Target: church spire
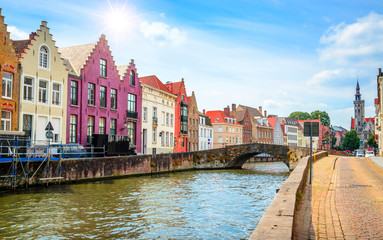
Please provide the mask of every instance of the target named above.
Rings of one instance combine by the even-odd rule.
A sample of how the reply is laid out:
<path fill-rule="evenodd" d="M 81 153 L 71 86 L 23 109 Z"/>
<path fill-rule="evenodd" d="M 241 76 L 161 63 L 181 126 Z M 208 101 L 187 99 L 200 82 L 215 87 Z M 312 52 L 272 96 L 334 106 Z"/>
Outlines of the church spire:
<path fill-rule="evenodd" d="M 355 99 L 356 101 L 360 101 L 361 99 L 361 97 L 359 83 L 358 78 L 357 80 L 356 90 Z"/>

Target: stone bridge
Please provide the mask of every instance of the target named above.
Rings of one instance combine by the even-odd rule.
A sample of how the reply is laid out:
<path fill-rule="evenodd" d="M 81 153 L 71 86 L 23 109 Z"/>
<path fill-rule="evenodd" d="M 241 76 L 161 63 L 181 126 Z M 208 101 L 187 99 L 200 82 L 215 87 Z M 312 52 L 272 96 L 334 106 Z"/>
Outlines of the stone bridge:
<path fill-rule="evenodd" d="M 160 173 L 176 171 L 202 169 L 229 169 L 241 168 L 244 163 L 250 158 L 257 154 L 264 153 L 270 154 L 278 161 L 283 161 L 290 169 L 291 163 L 297 163 L 300 158 L 307 156 L 309 153 L 309 148 L 290 147 L 286 146 L 252 143 L 254 144 L 247 144 L 228 146 L 223 148 L 191 152 L 148 155 L 126 156 L 120 156 L 97 158 L 73 159 L 65 159 L 62 161 L 49 161 L 45 162 L 37 161 L 21 162 L 17 161 L 11 162 L 0 162 L 0 176 L 3 181 L 0 181 L 0 190 L 20 186 L 44 185 L 48 183 L 99 180 L 107 178 L 119 178 L 127 176 Z"/>
<path fill-rule="evenodd" d="M 301 158 L 306 156 L 310 153 L 308 148 L 285 146 L 280 145 L 266 144 L 253 143 L 251 144 L 245 144 L 230 146 L 223 148 L 193 152 L 194 156 L 193 156 L 195 168 L 242 168 L 242 165 L 249 159 L 260 153 L 265 153 L 269 154 L 273 157 L 274 161 L 283 161 L 290 169 L 290 162 L 297 162 Z"/>

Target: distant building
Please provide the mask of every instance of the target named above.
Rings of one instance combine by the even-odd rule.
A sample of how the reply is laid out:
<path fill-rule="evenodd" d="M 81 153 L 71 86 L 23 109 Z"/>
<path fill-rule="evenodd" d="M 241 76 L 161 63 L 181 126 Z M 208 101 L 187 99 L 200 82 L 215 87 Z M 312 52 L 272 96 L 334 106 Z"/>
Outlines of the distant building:
<path fill-rule="evenodd" d="M 205 110 L 203 110 L 203 113 L 199 113 L 199 150 L 203 150 L 212 149 L 213 147 L 213 125 L 212 125 L 209 117 L 205 114 Z"/>
<path fill-rule="evenodd" d="M 186 99 L 188 106 L 188 119 L 189 117 L 188 126 L 188 151 L 198 151 L 199 143 L 199 115 L 196 98 L 193 90 L 191 97 L 189 95 Z"/>
<path fill-rule="evenodd" d="M 268 123 L 267 114 L 266 110 L 262 116 L 262 109 L 261 105 L 258 109 L 248 106 L 240 105 L 236 108 L 235 115 L 240 123 L 244 124 L 244 131 L 246 128 L 246 133 L 244 137 L 246 136 L 246 141 L 249 142 L 249 138 L 247 135 L 251 133 L 252 137 L 251 138 L 251 142 L 260 143 L 265 143 L 269 144 L 273 143 L 273 130 L 272 126 Z M 250 123 L 248 115 L 252 116 L 251 117 L 251 128 L 246 124 Z M 245 114 L 247 109 L 248 114 Z"/>
<path fill-rule="evenodd" d="M 231 115 L 229 106 L 222 111 L 217 110 L 215 111 L 207 111 L 206 114 L 210 119 L 213 126 L 213 138 L 214 136 L 213 144 L 213 148 L 219 148 L 231 145 L 242 144 L 242 125 Z"/>
<path fill-rule="evenodd" d="M 365 101 L 361 99 L 361 95 L 360 91 L 359 82 L 357 81 L 355 98 L 354 103 L 354 111 L 355 117 L 351 119 L 351 130 L 355 130 L 357 133 L 359 138 L 363 140 L 363 148 L 367 148 L 367 142 L 368 138 L 372 135 L 375 129 L 375 118 L 365 118 Z"/>
<path fill-rule="evenodd" d="M 283 145 L 284 143 L 283 133 L 280 121 L 278 117 L 279 116 L 268 116 L 268 121 L 273 129 L 273 144 L 279 145 Z"/>
<path fill-rule="evenodd" d="M 341 147 L 342 146 L 345 135 L 348 131 L 344 128 L 340 126 L 333 126 L 333 135 L 336 141 L 337 142 L 333 143 L 333 146 L 337 147 Z"/>
<path fill-rule="evenodd" d="M 284 141 L 284 145 L 291 146 L 298 146 L 298 127 L 295 121 L 295 119 L 289 118 L 280 118 L 281 120 L 281 125 L 283 129 L 283 132 L 285 136 Z"/>

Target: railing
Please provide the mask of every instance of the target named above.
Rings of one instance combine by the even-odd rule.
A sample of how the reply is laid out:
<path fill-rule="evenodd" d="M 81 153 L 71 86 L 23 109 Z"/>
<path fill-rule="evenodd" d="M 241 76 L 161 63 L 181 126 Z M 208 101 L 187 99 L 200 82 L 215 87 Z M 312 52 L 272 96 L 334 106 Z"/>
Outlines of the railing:
<path fill-rule="evenodd" d="M 158 125 L 158 118 L 157 117 L 153 117 L 153 125 Z"/>
<path fill-rule="evenodd" d="M 127 118 L 136 119 L 138 119 L 138 112 L 135 112 L 127 110 Z"/>

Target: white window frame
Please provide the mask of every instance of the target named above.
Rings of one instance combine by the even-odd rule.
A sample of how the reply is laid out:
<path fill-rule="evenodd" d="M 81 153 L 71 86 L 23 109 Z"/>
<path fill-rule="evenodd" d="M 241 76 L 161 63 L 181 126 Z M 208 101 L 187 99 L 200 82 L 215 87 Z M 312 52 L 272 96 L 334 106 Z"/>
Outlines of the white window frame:
<path fill-rule="evenodd" d="M 63 122 L 62 117 L 56 116 L 50 116 L 46 115 L 48 118 L 48 122 L 53 122 L 53 119 L 59 119 L 60 125 L 59 127 L 53 126 L 54 130 L 53 131 L 53 141 L 55 141 L 55 135 L 59 136 L 57 138 L 57 142 L 61 142 L 62 138 L 62 128 L 64 123 Z M 42 114 L 41 116 L 43 116 Z"/>
<path fill-rule="evenodd" d="M 14 74 L 9 72 L 3 72 L 2 79 L 2 84 L 3 86 L 5 82 L 5 86 L 11 85 L 10 86 L 10 93 L 7 92 L 8 87 L 5 87 L 5 95 L 6 96 L 2 95 L 2 98 L 7 99 L 12 99 L 13 84 Z M 4 78 L 4 73 L 7 73 L 11 75 L 12 77 L 12 79 L 6 78 Z M 3 89 L 4 91 L 4 88 Z"/>
<path fill-rule="evenodd" d="M 62 90 L 63 88 L 62 83 L 53 81 L 52 84 L 52 92 L 51 90 L 52 94 L 51 98 L 52 104 L 53 106 L 57 106 L 61 107 L 62 103 Z M 55 98 L 55 95 L 58 94 L 59 94 L 59 104 L 57 104 L 53 102 Z M 53 88 L 53 87 L 55 84 L 59 86 L 59 89 L 58 93 Z"/>
<path fill-rule="evenodd" d="M 37 97 L 38 95 L 37 100 L 38 104 L 43 105 L 49 105 L 49 86 L 50 88 L 49 80 L 43 79 L 39 79 L 38 82 L 38 86 L 36 90 L 37 90 Z M 40 81 L 45 82 L 46 82 L 47 86 L 46 84 L 46 92 L 47 90 L 46 95 L 47 99 L 46 103 L 40 101 L 39 97 L 40 95 L 40 87 L 39 85 Z"/>
<path fill-rule="evenodd" d="M 143 121 L 146 122 L 147 122 L 148 116 L 148 108 L 147 107 L 143 107 Z"/>
<path fill-rule="evenodd" d="M 35 76 L 28 75 L 24 74 L 23 76 L 22 87 L 23 91 L 22 89 L 23 98 L 22 96 L 22 101 L 25 102 L 34 103 L 35 101 L 35 86 L 36 80 Z M 32 89 L 31 93 L 32 97 L 31 95 L 31 100 L 25 99 L 25 93 L 24 89 L 26 86 L 24 82 L 26 77 L 27 78 L 28 78 L 32 80 L 32 86 L 31 84 Z"/>
<path fill-rule="evenodd" d="M 12 112 L 10 111 L 2 110 L 1 113 L 1 124 L 0 128 L 1 126 L 1 130 L 4 131 L 11 131 L 12 125 Z M 2 112 L 8 112 L 10 117 L 9 119 L 7 118 L 3 118 L 2 116 Z M 7 128 L 7 123 L 9 123 L 9 128 Z M 4 122 L 4 129 L 2 128 L 1 125 L 2 127 L 3 126 L 3 122 Z"/>
<path fill-rule="evenodd" d="M 49 72 L 50 68 L 50 62 L 51 56 L 50 58 L 51 54 L 50 55 L 51 51 L 48 45 L 44 44 L 42 44 L 39 46 L 38 53 L 38 67 L 41 69 L 48 70 Z M 41 58 L 42 54 L 41 56 L 41 51 L 42 47 L 45 47 L 46 48 L 48 52 L 47 53 L 47 66 L 45 67 L 39 63 L 42 63 Z"/>

